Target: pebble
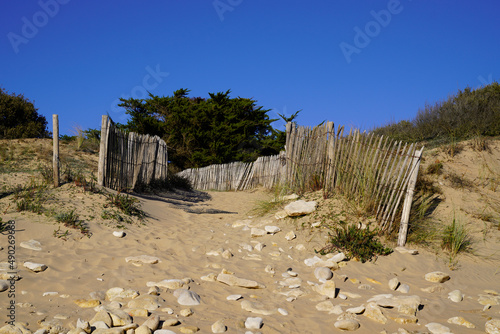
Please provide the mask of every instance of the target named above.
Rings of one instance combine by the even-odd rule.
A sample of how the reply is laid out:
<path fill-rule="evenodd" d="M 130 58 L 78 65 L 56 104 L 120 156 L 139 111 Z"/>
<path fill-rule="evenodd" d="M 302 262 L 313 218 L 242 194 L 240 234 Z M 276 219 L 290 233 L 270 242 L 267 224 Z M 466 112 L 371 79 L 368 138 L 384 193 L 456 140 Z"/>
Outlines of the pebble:
<path fill-rule="evenodd" d="M 48 267 L 44 264 L 29 262 L 24 262 L 24 267 L 34 272 L 41 272 L 45 271 Z"/>
<path fill-rule="evenodd" d="M 163 321 L 162 328 L 170 327 L 179 325 L 180 323 L 180 321 L 178 319 L 174 318 L 170 318 Z"/>
<path fill-rule="evenodd" d="M 6 280 L 0 280 L 0 292 L 2 292 L 8 290 L 9 286 L 9 282 Z"/>
<path fill-rule="evenodd" d="M 462 317 L 458 316 L 457 317 L 453 317 L 448 319 L 447 322 L 451 324 L 454 324 L 467 327 L 468 328 L 476 328 L 476 326 Z"/>
<path fill-rule="evenodd" d="M 296 238 L 296 236 L 294 232 L 295 231 L 291 231 L 289 232 L 285 235 L 285 239 L 289 241 L 290 241 Z"/>
<path fill-rule="evenodd" d="M 350 308 L 346 310 L 347 313 L 360 314 L 364 312 L 365 311 L 365 307 L 366 306 L 362 305 L 361 306 Z"/>
<path fill-rule="evenodd" d="M 250 329 L 259 329 L 262 327 L 263 323 L 263 319 L 259 317 L 248 317 L 245 322 L 245 328 Z"/>
<path fill-rule="evenodd" d="M 125 232 L 123 231 L 115 231 L 113 232 L 113 236 L 114 236 L 118 238 L 123 238 L 125 236 Z"/>
<path fill-rule="evenodd" d="M 489 334 L 499 334 L 500 332 L 500 319 L 491 319 L 485 323 L 485 332 Z"/>
<path fill-rule="evenodd" d="M 139 295 L 138 291 L 130 289 L 126 289 L 126 290 L 120 287 L 113 287 L 115 288 L 111 288 L 106 291 L 106 299 L 110 301 L 112 301 L 116 299 L 131 299 L 135 298 Z"/>
<path fill-rule="evenodd" d="M 436 271 L 434 272 L 432 272 L 428 273 L 424 276 L 425 280 L 430 281 L 428 282 L 442 283 L 450 279 L 450 276 L 447 274 L 442 272 Z"/>
<path fill-rule="evenodd" d="M 409 285 L 405 284 L 400 284 L 398 288 L 395 290 L 402 293 L 409 293 L 410 288 Z"/>
<path fill-rule="evenodd" d="M 282 315 L 287 316 L 289 314 L 288 311 L 282 308 L 278 308 L 278 312 Z"/>
<path fill-rule="evenodd" d="M 227 331 L 227 328 L 224 323 L 223 320 L 217 320 L 211 327 L 212 333 L 223 333 Z"/>
<path fill-rule="evenodd" d="M 252 237 L 259 237 L 263 236 L 267 234 L 267 231 L 262 229 L 256 228 L 251 228 L 251 232 L 250 232 Z"/>
<path fill-rule="evenodd" d="M 194 315 L 194 311 L 192 309 L 188 308 L 180 310 L 179 314 L 184 317 L 188 317 L 192 315 L 193 313 Z"/>
<path fill-rule="evenodd" d="M 322 284 L 315 287 L 316 292 L 317 292 L 321 295 L 327 296 L 327 297 L 332 299 L 335 298 L 336 294 L 336 285 L 334 281 L 330 280 Z"/>
<path fill-rule="evenodd" d="M 448 299 L 456 303 L 461 302 L 463 299 L 463 294 L 458 290 L 452 290 L 448 295 Z"/>
<path fill-rule="evenodd" d="M 198 327 L 194 326 L 183 326 L 179 328 L 179 330 L 180 332 L 186 334 L 192 334 L 198 332 L 200 329 Z"/>
<path fill-rule="evenodd" d="M 170 330 L 162 329 L 161 330 L 157 330 L 153 333 L 156 334 L 176 334 L 176 333 Z"/>
<path fill-rule="evenodd" d="M 42 249 L 41 244 L 39 241 L 35 240 L 31 239 L 33 240 L 25 241 L 20 243 L 20 247 L 31 250 L 37 251 L 41 251 Z"/>
<path fill-rule="evenodd" d="M 176 298 L 177 296 L 177 301 L 180 305 L 187 306 L 192 306 L 199 305 L 200 303 L 200 296 L 196 293 L 190 290 L 182 289 L 176 289 L 173 294 Z"/>
<path fill-rule="evenodd" d="M 157 264 L 161 260 L 157 257 L 146 255 L 141 255 L 139 256 L 126 257 L 125 260 L 128 264 L 130 262 L 135 265 L 148 264 Z"/>
<path fill-rule="evenodd" d="M 316 210 L 317 202 L 313 201 L 305 202 L 307 201 L 302 200 L 298 200 L 291 203 L 290 203 L 284 207 L 284 211 L 286 212 L 287 216 L 293 217 L 296 216 L 300 216 L 312 213 Z"/>
<path fill-rule="evenodd" d="M 236 301 L 244 297 L 241 295 L 237 294 L 235 295 L 230 295 L 227 297 L 225 298 L 228 300 L 232 301 Z"/>
<path fill-rule="evenodd" d="M 317 279 L 321 281 L 321 280 L 325 280 L 323 281 L 330 280 L 333 276 L 333 272 L 329 269 L 331 268 L 323 267 L 316 267 L 314 271 L 314 274 Z"/>
<path fill-rule="evenodd" d="M 447 327 L 438 323 L 436 323 L 432 322 L 425 325 L 432 334 L 440 334 L 451 333 L 450 329 Z"/>
<path fill-rule="evenodd" d="M 396 290 L 398 287 L 400 283 L 397 277 L 395 277 L 391 279 L 388 284 L 390 289 L 392 290 Z"/>
<path fill-rule="evenodd" d="M 255 281 L 236 277 L 237 276 L 222 273 L 217 276 L 217 281 L 232 286 L 236 286 L 253 289 L 254 288 L 265 288 L 265 285 L 259 283 Z"/>
<path fill-rule="evenodd" d="M 343 320 L 339 320 L 334 323 L 334 326 L 339 329 L 341 330 L 348 331 L 352 331 L 356 330 L 360 327 L 360 323 L 356 320 L 352 319 L 345 319 Z"/>
<path fill-rule="evenodd" d="M 265 226 L 265 231 L 270 234 L 275 234 L 281 231 L 281 229 L 277 226 Z"/>

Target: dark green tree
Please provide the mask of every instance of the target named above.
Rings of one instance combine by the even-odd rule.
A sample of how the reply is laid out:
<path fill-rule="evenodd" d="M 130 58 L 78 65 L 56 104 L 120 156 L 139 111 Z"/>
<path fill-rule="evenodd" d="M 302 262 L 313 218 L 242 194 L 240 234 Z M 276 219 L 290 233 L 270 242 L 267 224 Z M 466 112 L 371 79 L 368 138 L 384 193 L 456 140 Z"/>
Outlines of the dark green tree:
<path fill-rule="evenodd" d="M 169 159 L 176 168 L 181 169 L 235 161 L 254 161 L 258 156 L 276 154 L 284 147 L 278 141 L 278 134 L 270 124 L 276 120 L 269 118 L 267 114 L 268 110 L 256 105 L 256 101 L 246 98 L 229 98 L 230 91 L 215 93 L 209 93 L 209 98 L 193 97 L 188 97 L 189 89 L 179 89 L 171 96 L 160 97 L 150 94 L 148 99 L 121 99 L 119 106 L 124 107 L 131 118 L 127 124 L 123 126 L 126 130 L 143 134 L 158 135 L 167 143 L 169 150 Z"/>
<path fill-rule="evenodd" d="M 22 95 L 10 94 L 2 88 L 0 86 L 0 138 L 4 139 L 27 138 L 39 138 L 48 137 L 49 133 L 47 130 L 47 121 L 45 116 L 38 114 L 37 110 L 32 102 L 31 102 Z"/>

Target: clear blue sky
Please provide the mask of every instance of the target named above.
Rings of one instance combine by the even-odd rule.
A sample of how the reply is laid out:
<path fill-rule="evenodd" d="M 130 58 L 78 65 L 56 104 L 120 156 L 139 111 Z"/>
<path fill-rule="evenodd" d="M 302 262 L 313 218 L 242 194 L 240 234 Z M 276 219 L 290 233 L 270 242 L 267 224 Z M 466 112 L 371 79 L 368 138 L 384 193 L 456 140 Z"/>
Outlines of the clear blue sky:
<path fill-rule="evenodd" d="M 275 118 L 278 112 L 288 115 L 302 108 L 297 122 L 302 125 L 316 125 L 327 119 L 343 125 L 369 129 L 389 122 L 412 118 L 420 108 L 445 98 L 468 86 L 474 88 L 500 79 L 500 2 L 496 0 L 480 1 L 448 0 L 355 1 L 233 0 L 146 0 L 109 0 L 105 1 L 85 0 L 3 1 L 0 13 L 0 85 L 10 92 L 21 93 L 34 102 L 40 113 L 46 116 L 52 132 L 51 114 L 59 114 L 61 134 L 70 134 L 76 124 L 84 129 L 100 127 L 101 115 L 109 113 L 115 121 L 126 123 L 124 109 L 115 107 L 118 97 L 142 97 L 146 89 L 159 96 L 170 95 L 179 88 L 189 88 L 192 96 L 208 97 L 208 92 L 232 91 L 231 97 L 253 98 Z M 274 127 L 281 128 L 284 124 L 276 122 Z"/>

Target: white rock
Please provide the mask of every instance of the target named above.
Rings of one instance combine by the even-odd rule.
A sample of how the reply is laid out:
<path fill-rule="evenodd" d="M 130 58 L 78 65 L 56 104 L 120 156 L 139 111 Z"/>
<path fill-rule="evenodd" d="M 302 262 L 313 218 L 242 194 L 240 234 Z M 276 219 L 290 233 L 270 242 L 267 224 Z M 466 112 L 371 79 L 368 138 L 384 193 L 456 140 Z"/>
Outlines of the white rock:
<path fill-rule="evenodd" d="M 360 324 L 357 320 L 353 319 L 342 319 L 344 320 L 339 320 L 334 323 L 334 326 L 339 329 L 341 330 L 348 331 L 352 331 L 357 330 L 360 326 Z"/>
<path fill-rule="evenodd" d="M 360 314 L 364 312 L 365 311 L 365 307 L 366 306 L 362 305 L 361 306 L 350 308 L 346 310 L 347 313 Z"/>
<path fill-rule="evenodd" d="M 221 255 L 223 255 L 221 256 L 225 259 L 231 259 L 229 258 L 233 257 L 233 255 L 230 250 L 224 250 Z"/>
<path fill-rule="evenodd" d="M 398 278 L 396 277 L 395 277 L 390 280 L 389 280 L 388 284 L 390 289 L 392 290 L 396 290 L 400 283 L 399 282 Z"/>
<path fill-rule="evenodd" d="M 500 334 L 500 319 L 491 319 L 485 323 L 485 332 L 489 334 Z"/>
<path fill-rule="evenodd" d="M 212 333 L 222 333 L 226 332 L 227 328 L 224 324 L 223 320 L 217 320 L 211 327 Z"/>
<path fill-rule="evenodd" d="M 290 288 L 291 289 L 300 287 L 303 280 L 297 277 L 291 277 L 279 282 L 281 286 L 285 286 Z"/>
<path fill-rule="evenodd" d="M 306 250 L 306 248 L 303 244 L 299 244 L 295 246 L 295 249 L 299 250 L 297 251 L 302 251 Z"/>
<path fill-rule="evenodd" d="M 42 249 L 41 244 L 39 241 L 35 240 L 31 239 L 33 240 L 25 241 L 20 243 L 20 247 L 36 251 L 41 251 Z"/>
<path fill-rule="evenodd" d="M 193 310 L 189 308 L 185 308 L 187 309 L 183 309 L 179 311 L 179 314 L 184 317 L 188 317 L 192 315 L 193 314 L 194 314 Z"/>
<path fill-rule="evenodd" d="M 294 232 L 295 231 L 292 231 L 288 232 L 285 236 L 285 240 L 286 238 L 289 242 L 290 241 L 296 238 L 296 236 Z"/>
<path fill-rule="evenodd" d="M 342 252 L 339 253 L 335 255 L 328 259 L 330 260 L 327 261 L 332 261 L 337 263 L 343 261 L 346 257 L 344 253 Z"/>
<path fill-rule="evenodd" d="M 154 330 L 153 334 L 177 334 L 173 331 L 164 329 L 159 329 L 155 331 Z"/>
<path fill-rule="evenodd" d="M 275 213 L 275 218 L 279 220 L 280 219 L 286 218 L 288 216 L 285 210 L 282 210 Z"/>
<path fill-rule="evenodd" d="M 44 296 L 54 296 L 58 295 L 58 292 L 45 292 L 41 295 Z"/>
<path fill-rule="evenodd" d="M 48 267 L 44 264 L 29 262 L 24 262 L 24 266 L 28 269 L 34 272 L 42 272 L 46 270 L 47 268 Z"/>
<path fill-rule="evenodd" d="M 114 300 L 119 298 L 122 299 L 130 299 L 135 298 L 140 295 L 137 291 L 129 289 L 126 290 L 120 287 L 115 287 L 107 290 L 106 294 L 106 298 L 110 301 L 114 301 Z"/>
<path fill-rule="evenodd" d="M 176 298 L 177 296 L 177 301 L 180 305 L 189 306 L 199 305 L 200 303 L 200 296 L 196 293 L 190 290 L 182 289 L 176 289 L 173 294 Z"/>
<path fill-rule="evenodd" d="M 132 264 L 142 264 L 140 263 L 149 264 L 155 264 L 161 261 L 160 260 L 158 257 L 157 257 L 146 255 L 141 255 L 139 256 L 134 256 L 125 258 L 125 260 L 128 264 L 128 262 L 132 262 Z"/>
<path fill-rule="evenodd" d="M 327 296 L 327 297 L 331 299 L 335 298 L 336 292 L 336 286 L 334 281 L 330 280 L 320 285 L 315 286 L 314 289 L 321 295 Z"/>
<path fill-rule="evenodd" d="M 318 263 L 322 261 L 322 259 L 317 256 L 312 257 L 314 258 L 309 258 L 304 260 L 304 263 L 308 266 L 314 266 Z"/>
<path fill-rule="evenodd" d="M 251 228 L 251 236 L 254 237 L 260 237 L 265 235 L 268 233 L 265 230 L 257 228 L 253 227 L 255 228 Z"/>
<path fill-rule="evenodd" d="M 425 325 L 432 334 L 442 334 L 451 333 L 450 329 L 447 327 L 438 323 L 436 323 L 432 322 L 434 323 L 429 323 Z"/>
<path fill-rule="evenodd" d="M 314 227 L 320 227 L 321 226 L 321 222 L 319 220 L 318 222 L 312 223 L 311 226 Z"/>
<path fill-rule="evenodd" d="M 409 285 L 405 284 L 400 284 L 398 288 L 397 289 L 398 292 L 404 293 L 408 293 L 410 289 Z"/>
<path fill-rule="evenodd" d="M 292 217 L 295 216 L 299 216 L 309 214 L 315 211 L 317 203 L 314 201 L 307 202 L 303 200 L 300 200 L 293 202 L 284 207 L 284 209 L 287 215 Z"/>
<path fill-rule="evenodd" d="M 245 328 L 250 329 L 259 329 L 262 327 L 263 323 L 263 319 L 259 317 L 248 317 L 245 322 Z"/>
<path fill-rule="evenodd" d="M 265 231 L 266 231 L 270 234 L 275 234 L 281 231 L 281 229 L 277 226 L 265 226 Z"/>
<path fill-rule="evenodd" d="M 260 242 L 259 242 L 253 247 L 258 251 L 262 251 L 262 250 L 265 246 L 266 245 Z"/>
<path fill-rule="evenodd" d="M 287 310 L 286 312 L 286 310 L 282 308 L 278 308 L 278 312 L 282 315 L 287 316 L 289 314 Z"/>
<path fill-rule="evenodd" d="M 123 238 L 125 236 L 125 232 L 123 231 L 115 231 L 113 232 L 113 236 L 114 236 L 118 238 Z"/>
<path fill-rule="evenodd" d="M 148 282 L 145 284 L 149 287 L 157 286 L 157 287 L 174 290 L 177 289 L 182 288 L 184 287 L 186 283 L 182 280 L 178 279 L 166 279 L 159 282 Z"/>
<path fill-rule="evenodd" d="M 237 276 L 222 273 L 217 276 L 217 281 L 232 286 L 238 286 L 246 288 L 265 288 L 265 285 L 259 283 L 255 281 L 236 277 Z"/>
<path fill-rule="evenodd" d="M 315 267 L 314 273 L 315 277 L 319 280 L 329 280 L 333 277 L 333 273 L 332 272 L 329 268 L 325 267 L 317 267 L 316 269 Z"/>
<path fill-rule="evenodd" d="M 448 299 L 456 303 L 461 302 L 463 299 L 463 294 L 458 290 L 453 290 L 455 291 L 451 291 L 448 295 Z"/>
<path fill-rule="evenodd" d="M 437 271 L 428 273 L 425 275 L 425 279 L 430 282 L 442 283 L 450 279 L 450 276 L 447 274 L 442 272 Z"/>
<path fill-rule="evenodd" d="M 234 294 L 236 295 L 230 295 L 227 297 L 225 298 L 228 300 L 232 301 L 236 301 L 242 298 L 243 298 L 243 296 L 239 294 Z"/>
<path fill-rule="evenodd" d="M 0 280 L 0 292 L 2 292 L 8 290 L 9 286 L 9 281 L 5 280 Z"/>
<path fill-rule="evenodd" d="M 405 247 L 396 247 L 395 250 L 402 254 L 406 254 L 417 255 L 418 253 L 418 251 L 413 249 L 409 249 Z"/>

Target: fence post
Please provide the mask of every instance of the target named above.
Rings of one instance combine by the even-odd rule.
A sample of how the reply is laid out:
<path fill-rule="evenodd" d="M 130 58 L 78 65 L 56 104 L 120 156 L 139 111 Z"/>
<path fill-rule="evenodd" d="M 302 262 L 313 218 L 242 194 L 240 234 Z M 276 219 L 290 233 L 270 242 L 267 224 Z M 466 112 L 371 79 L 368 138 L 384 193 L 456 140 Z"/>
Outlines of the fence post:
<path fill-rule="evenodd" d="M 53 115 L 53 171 L 54 187 L 58 187 L 60 182 L 59 177 L 59 130 L 58 115 L 54 114 Z"/>
<path fill-rule="evenodd" d="M 403 247 L 406 243 L 406 242 L 410 212 L 413 199 L 414 190 L 415 188 L 422 154 L 424 147 L 420 151 L 416 151 L 412 162 L 413 170 L 412 170 L 408 185 L 403 208 L 402 215 L 398 237 L 398 241 L 397 245 Z"/>
<path fill-rule="evenodd" d="M 99 154 L 98 171 L 98 185 L 100 186 L 104 186 L 104 177 L 106 166 L 107 147 L 106 143 L 107 139 L 107 130 L 108 116 L 103 114 L 102 119 L 101 127 L 100 148 Z"/>

